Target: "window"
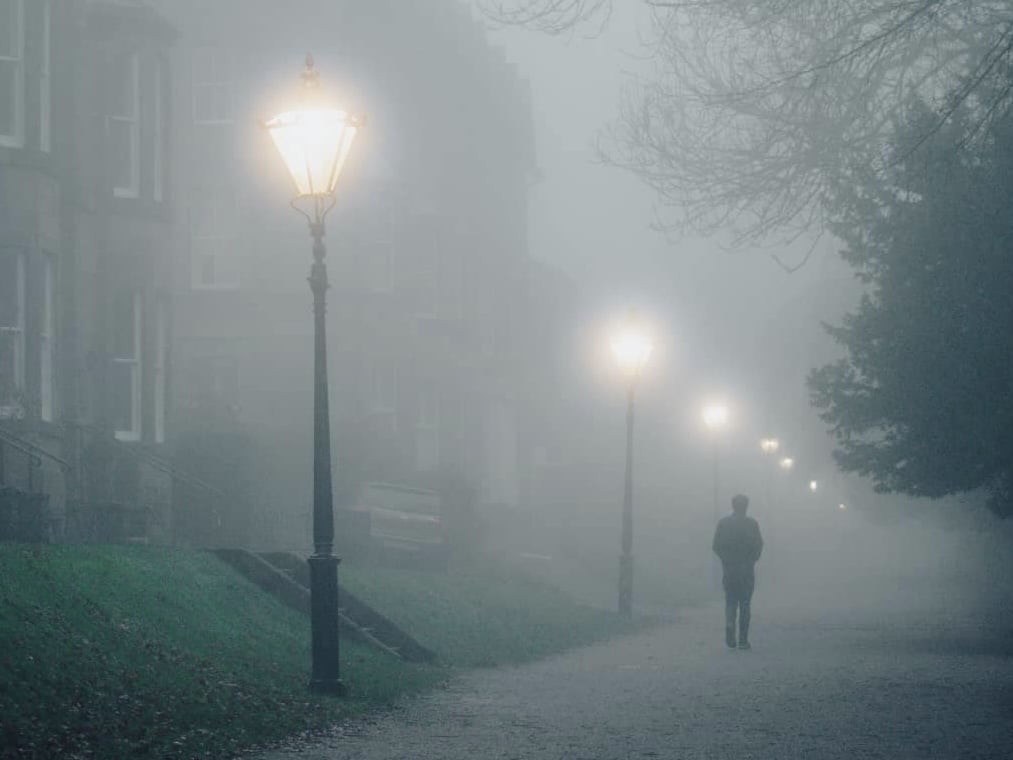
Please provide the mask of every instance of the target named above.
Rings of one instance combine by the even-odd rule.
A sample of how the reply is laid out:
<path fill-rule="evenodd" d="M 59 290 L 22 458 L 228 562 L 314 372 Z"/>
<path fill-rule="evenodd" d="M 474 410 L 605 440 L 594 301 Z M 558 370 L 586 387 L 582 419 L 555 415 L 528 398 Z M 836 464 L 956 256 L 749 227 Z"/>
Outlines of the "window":
<path fill-rule="evenodd" d="M 0 146 L 13 147 L 22 147 L 24 143 L 24 89 L 25 85 L 24 72 L 24 13 L 23 0 L 0 0 Z"/>
<path fill-rule="evenodd" d="M 165 435 L 167 389 L 168 330 L 167 307 L 163 301 L 159 301 L 157 308 L 155 331 L 154 380 L 154 437 L 155 443 L 164 443 Z"/>
<path fill-rule="evenodd" d="M 157 203 L 163 202 L 164 196 L 164 188 L 165 134 L 164 81 L 165 71 L 163 63 L 160 59 L 155 67 L 153 90 L 153 126 L 152 131 L 153 147 L 152 180 L 152 198 Z"/>
<path fill-rule="evenodd" d="M 115 59 L 111 73 L 110 107 L 107 119 L 107 127 L 111 177 L 114 195 L 121 198 L 137 198 L 139 193 L 139 147 L 140 131 L 139 126 L 140 104 L 139 81 L 139 63 L 137 54 L 128 54 Z"/>
<path fill-rule="evenodd" d="M 416 463 L 416 469 L 421 472 L 433 470 L 440 465 L 440 454 L 439 427 L 440 421 L 438 396 L 433 387 L 424 385 L 419 391 L 417 401 L 415 435 Z"/>
<path fill-rule="evenodd" d="M 193 50 L 192 65 L 193 120 L 197 124 L 217 124 L 230 123 L 233 119 L 232 86 L 232 69 L 229 54 L 220 48 L 201 48 Z"/>
<path fill-rule="evenodd" d="M 125 441 L 141 441 L 142 339 L 142 299 L 140 293 L 125 293 L 117 300 L 113 317 L 113 350 L 110 388 L 114 430 L 117 439 Z"/>
<path fill-rule="evenodd" d="M 221 186 L 200 188 L 191 194 L 190 224 L 191 228 L 191 285 L 196 289 L 236 289 L 240 285 L 237 251 L 237 201 L 232 191 Z"/>
<path fill-rule="evenodd" d="M 24 416 L 23 396 L 25 387 L 25 256 L 21 253 L 0 253 L 0 419 Z"/>
<path fill-rule="evenodd" d="M 40 416 L 43 421 L 50 422 L 54 421 L 54 327 L 55 323 L 54 312 L 54 281 L 52 259 L 47 255 L 43 260 L 42 281 L 42 313 L 40 323 L 39 346 L 40 378 Z"/>
<path fill-rule="evenodd" d="M 42 23 L 41 36 L 41 58 L 39 72 L 40 117 L 39 128 L 39 147 L 41 151 L 47 152 L 51 150 L 51 10 L 51 0 L 41 0 Z"/>

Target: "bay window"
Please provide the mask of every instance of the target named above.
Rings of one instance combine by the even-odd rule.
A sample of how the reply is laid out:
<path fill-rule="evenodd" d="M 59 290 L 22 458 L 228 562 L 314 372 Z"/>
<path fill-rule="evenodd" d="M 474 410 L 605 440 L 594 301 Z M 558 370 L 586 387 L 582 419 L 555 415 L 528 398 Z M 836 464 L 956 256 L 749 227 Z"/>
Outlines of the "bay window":
<path fill-rule="evenodd" d="M 42 310 L 39 335 L 40 403 L 39 413 L 43 421 L 52 422 L 54 418 L 54 280 L 53 266 L 50 257 L 46 256 L 43 260 L 42 277 Z"/>
<path fill-rule="evenodd" d="M 0 0 L 0 146 L 20 148 L 24 146 L 25 112 L 24 17 L 24 0 Z"/>
<path fill-rule="evenodd" d="M 115 303 L 112 323 L 113 331 L 113 352 L 111 366 L 110 396 L 113 426 L 116 438 L 125 441 L 141 441 L 142 351 L 142 299 L 139 292 L 121 294 Z"/>
<path fill-rule="evenodd" d="M 135 53 L 120 56 L 111 67 L 111 82 L 110 103 L 107 118 L 108 149 L 110 164 L 109 168 L 114 196 L 122 198 L 137 198 L 139 194 L 140 93 L 139 84 L 139 59 Z"/>
<path fill-rule="evenodd" d="M 24 416 L 23 398 L 25 387 L 25 257 L 22 252 L 0 252 L 0 419 Z"/>
<path fill-rule="evenodd" d="M 39 65 L 39 147 L 41 151 L 48 153 L 51 149 L 51 113 L 52 109 L 51 98 L 51 4 L 50 0 L 40 0 L 42 20 L 40 47 L 41 59 Z"/>

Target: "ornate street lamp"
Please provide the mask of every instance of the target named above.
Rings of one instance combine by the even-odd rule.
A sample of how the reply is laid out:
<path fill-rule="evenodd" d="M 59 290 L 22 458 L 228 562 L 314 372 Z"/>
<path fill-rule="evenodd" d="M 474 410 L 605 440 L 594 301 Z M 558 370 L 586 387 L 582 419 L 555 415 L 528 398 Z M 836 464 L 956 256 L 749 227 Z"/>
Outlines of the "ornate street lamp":
<path fill-rule="evenodd" d="M 719 482 L 720 478 L 719 433 L 727 426 L 730 415 L 729 407 L 725 403 L 719 402 L 711 402 L 704 406 L 701 413 L 702 419 L 710 434 L 710 438 L 712 465 L 712 518 L 715 529 L 720 519 Z M 717 558 L 712 557 L 712 583 L 716 589 L 721 586 L 721 565 Z"/>
<path fill-rule="evenodd" d="M 633 494 L 633 438 L 635 394 L 637 383 L 653 351 L 653 342 L 634 312 L 630 313 L 611 341 L 611 349 L 617 365 L 627 378 L 626 456 L 619 585 L 618 609 L 621 615 L 630 616 L 632 612 L 633 576 L 633 561 L 632 550 L 633 528 L 632 508 Z"/>
<path fill-rule="evenodd" d="M 716 525 L 720 517 L 719 494 L 719 468 L 718 435 L 727 425 L 730 415 L 729 407 L 725 403 L 716 402 L 705 405 L 702 410 L 702 418 L 711 435 L 712 458 L 713 518 Z"/>
<path fill-rule="evenodd" d="M 772 526 L 774 513 L 774 469 L 771 465 L 767 471 L 766 507 L 768 514 L 768 524 Z M 760 447 L 763 452 L 768 455 L 774 455 L 779 451 L 780 443 L 778 439 L 773 437 L 760 440 Z M 774 531 L 769 530 L 770 534 Z"/>
<path fill-rule="evenodd" d="M 294 109 L 280 113 L 264 125 L 292 177 L 297 192 L 290 205 L 306 217 L 313 241 L 313 259 L 309 278 L 314 310 L 314 369 L 313 554 L 308 560 L 311 584 L 312 671 L 310 689 L 340 695 L 344 690 L 340 677 L 338 617 L 338 558 L 334 556 L 334 522 L 332 488 L 325 319 L 328 282 L 325 262 L 325 217 L 335 204 L 335 189 L 355 137 L 363 123 L 362 119 L 325 103 L 320 92 L 319 79 L 312 57 L 308 55 L 302 78 L 302 100 Z"/>

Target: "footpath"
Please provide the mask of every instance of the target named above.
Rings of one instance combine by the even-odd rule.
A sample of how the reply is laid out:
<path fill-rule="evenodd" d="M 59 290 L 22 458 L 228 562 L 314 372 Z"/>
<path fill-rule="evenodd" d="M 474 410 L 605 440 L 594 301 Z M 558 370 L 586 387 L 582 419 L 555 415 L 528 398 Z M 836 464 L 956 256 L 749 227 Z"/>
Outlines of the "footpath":
<path fill-rule="evenodd" d="M 258 755 L 258 760 L 376 760 L 411 758 L 450 760 L 545 758 L 589 759 L 670 758 L 728 760 L 808 758 L 826 760 L 865 758 L 937 760 L 1009 758 L 1013 739 L 1013 647 L 1006 621 L 989 620 L 962 599 L 959 589 L 916 596 L 899 584 L 844 596 L 827 589 L 787 593 L 780 599 L 765 598 L 761 589 L 754 602 L 753 651 L 726 651 L 721 634 L 721 608 L 716 604 L 680 613 L 674 622 L 639 634 L 578 650 L 528 665 L 468 672 L 454 680 L 448 688 L 405 701 L 393 712 L 339 726 L 323 739 Z"/>

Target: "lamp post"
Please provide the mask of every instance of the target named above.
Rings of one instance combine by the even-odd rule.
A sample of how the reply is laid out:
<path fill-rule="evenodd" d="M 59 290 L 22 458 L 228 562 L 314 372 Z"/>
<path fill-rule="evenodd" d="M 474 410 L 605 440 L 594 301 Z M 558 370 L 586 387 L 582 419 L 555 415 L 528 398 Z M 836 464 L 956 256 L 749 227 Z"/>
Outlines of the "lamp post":
<path fill-rule="evenodd" d="M 632 615 L 633 579 L 633 557 L 632 552 L 633 530 L 633 442 L 635 395 L 637 383 L 653 351 L 653 342 L 632 311 L 611 341 L 612 352 L 618 366 L 627 378 L 626 454 L 618 600 L 618 612 L 626 617 Z"/>
<path fill-rule="evenodd" d="M 296 195 L 291 202 L 292 207 L 306 217 L 313 242 L 309 283 L 313 298 L 314 328 L 313 533 L 314 553 L 308 560 L 310 570 L 312 661 L 311 690 L 340 695 L 344 690 L 340 675 L 338 619 L 338 558 L 333 554 L 334 534 L 325 320 L 328 283 L 325 261 L 325 217 L 335 204 L 336 186 L 362 119 L 324 104 L 313 59 L 308 55 L 302 77 L 302 99 L 297 106 L 276 116 L 264 124 L 295 183 Z"/>
<path fill-rule="evenodd" d="M 720 403 L 711 403 L 704 406 L 702 413 L 703 420 L 711 435 L 713 488 L 713 518 L 715 526 L 720 518 L 719 495 L 719 473 L 718 434 L 727 424 L 729 417 L 729 410 L 726 404 Z"/>
<path fill-rule="evenodd" d="M 767 466 L 767 490 L 766 497 L 768 526 L 768 533 L 773 534 L 773 526 L 774 500 L 773 496 L 774 484 L 774 466 Z M 780 443 L 778 439 L 771 437 L 760 440 L 760 447 L 764 454 L 771 456 L 776 455 L 780 448 Z"/>
<path fill-rule="evenodd" d="M 702 412 L 702 418 L 710 434 L 712 465 L 712 519 L 715 529 L 720 519 L 719 490 L 719 460 L 718 435 L 728 422 L 729 414 L 729 408 L 723 403 L 711 403 L 704 406 Z M 712 583 L 715 588 L 721 588 L 721 564 L 715 555 L 712 559 Z"/>

